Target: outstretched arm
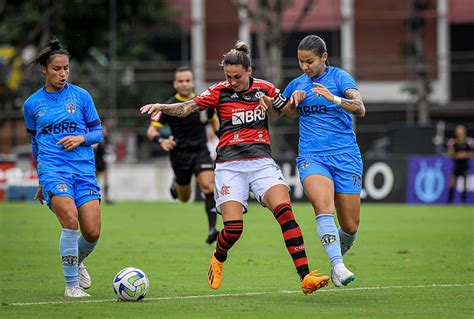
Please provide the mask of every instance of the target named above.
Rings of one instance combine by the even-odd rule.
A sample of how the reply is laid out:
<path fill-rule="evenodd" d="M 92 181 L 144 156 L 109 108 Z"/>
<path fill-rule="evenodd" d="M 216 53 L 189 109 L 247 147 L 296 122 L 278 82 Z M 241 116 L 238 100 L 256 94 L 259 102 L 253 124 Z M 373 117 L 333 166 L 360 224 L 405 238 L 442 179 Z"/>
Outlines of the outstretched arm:
<path fill-rule="evenodd" d="M 171 104 L 148 104 L 140 108 L 140 112 L 143 114 L 150 114 L 152 118 L 156 116 L 160 112 L 173 116 L 181 117 L 185 117 L 200 109 L 194 100 L 189 101 Z"/>

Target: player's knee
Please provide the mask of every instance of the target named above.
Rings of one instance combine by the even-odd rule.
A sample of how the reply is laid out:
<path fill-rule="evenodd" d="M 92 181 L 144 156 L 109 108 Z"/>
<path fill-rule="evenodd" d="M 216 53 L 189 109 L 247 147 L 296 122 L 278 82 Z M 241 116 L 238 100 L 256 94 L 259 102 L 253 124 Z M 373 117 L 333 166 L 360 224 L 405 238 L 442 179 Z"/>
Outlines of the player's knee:
<path fill-rule="evenodd" d="M 346 225 L 341 225 L 341 229 L 346 233 L 350 235 L 353 235 L 358 231 L 359 225 L 358 221 L 354 221 L 352 222 L 351 222 Z"/>
<path fill-rule="evenodd" d="M 335 206 L 331 204 L 320 203 L 316 205 L 316 210 L 317 214 L 334 214 L 335 210 Z"/>
<path fill-rule="evenodd" d="M 189 201 L 190 197 L 190 194 L 178 194 L 178 198 L 181 202 L 185 203 Z"/>
<path fill-rule="evenodd" d="M 202 193 L 206 194 L 213 193 L 214 191 L 214 183 L 208 183 L 210 184 L 202 185 L 201 188 Z"/>
<path fill-rule="evenodd" d="M 98 241 L 100 236 L 100 227 L 93 227 L 92 229 L 88 229 L 87 231 L 82 230 L 82 234 L 87 241 L 93 243 Z"/>
<path fill-rule="evenodd" d="M 62 227 L 68 229 L 78 229 L 79 226 L 77 217 L 73 214 L 63 214 L 60 219 Z"/>

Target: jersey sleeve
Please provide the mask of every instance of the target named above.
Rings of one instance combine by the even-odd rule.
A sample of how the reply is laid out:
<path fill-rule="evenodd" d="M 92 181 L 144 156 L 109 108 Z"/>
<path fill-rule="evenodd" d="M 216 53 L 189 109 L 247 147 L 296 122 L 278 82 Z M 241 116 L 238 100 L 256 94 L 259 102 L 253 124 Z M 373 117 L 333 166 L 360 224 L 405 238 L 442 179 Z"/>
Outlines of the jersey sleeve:
<path fill-rule="evenodd" d="M 27 100 L 24 105 L 24 117 L 27 131 L 31 134 L 36 136 L 36 122 L 33 107 Z"/>
<path fill-rule="evenodd" d="M 27 131 L 31 136 L 32 149 L 32 153 L 35 161 L 35 163 L 37 163 L 38 151 L 38 145 L 36 139 L 36 123 L 34 111 L 32 105 L 26 101 L 24 105 L 24 115 L 25 123 Z"/>
<path fill-rule="evenodd" d="M 207 108 L 215 108 L 218 106 L 219 100 L 219 95 L 220 89 L 216 87 L 218 85 L 214 85 L 209 88 L 198 96 L 195 97 L 194 100 L 200 109 L 203 110 Z"/>
<path fill-rule="evenodd" d="M 339 90 L 344 97 L 345 95 L 346 90 L 351 89 L 358 89 L 355 81 L 351 75 L 345 71 L 340 69 L 338 73 L 337 74 L 336 80 L 336 84 Z"/>
<path fill-rule="evenodd" d="M 83 99 L 84 113 L 84 117 L 86 124 L 88 128 L 94 127 L 100 124 L 101 122 L 94 103 L 92 99 L 92 98 L 88 92 L 85 92 L 82 98 Z"/>
<path fill-rule="evenodd" d="M 293 94 L 294 90 L 294 85 L 295 81 L 293 79 L 287 86 L 282 94 L 285 98 L 290 99 L 292 94 Z"/>

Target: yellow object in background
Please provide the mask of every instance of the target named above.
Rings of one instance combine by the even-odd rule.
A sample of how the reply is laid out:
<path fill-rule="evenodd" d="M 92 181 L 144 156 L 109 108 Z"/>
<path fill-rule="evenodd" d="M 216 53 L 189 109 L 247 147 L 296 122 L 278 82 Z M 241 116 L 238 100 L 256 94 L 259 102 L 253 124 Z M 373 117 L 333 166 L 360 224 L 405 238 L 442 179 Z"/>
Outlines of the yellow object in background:
<path fill-rule="evenodd" d="M 4 45 L 0 47 L 0 64 L 4 68 L 6 68 L 6 72 L 1 76 L 6 76 L 5 82 L 8 89 L 15 91 L 17 90 L 22 76 L 21 65 L 22 67 L 22 62 L 20 56 L 16 55 L 16 49 L 12 46 Z"/>

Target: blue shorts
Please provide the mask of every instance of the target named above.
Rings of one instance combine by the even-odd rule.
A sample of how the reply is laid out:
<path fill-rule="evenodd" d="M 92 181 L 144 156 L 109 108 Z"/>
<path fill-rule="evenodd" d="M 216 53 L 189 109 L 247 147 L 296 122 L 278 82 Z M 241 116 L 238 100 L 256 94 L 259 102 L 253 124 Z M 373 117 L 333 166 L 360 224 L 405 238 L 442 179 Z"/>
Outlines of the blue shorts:
<path fill-rule="evenodd" d="M 362 187 L 362 171 L 363 167 L 361 155 L 359 151 L 349 153 L 345 153 L 334 155 L 323 156 L 311 155 L 301 155 L 297 157 L 297 165 L 302 185 L 305 178 L 310 175 L 321 175 L 327 177 L 333 181 L 336 193 L 353 194 L 360 194 Z"/>
<path fill-rule="evenodd" d="M 72 173 L 63 173 L 59 174 L 55 173 L 51 174 L 46 173 L 40 175 L 39 179 L 42 189 L 43 196 L 48 206 L 51 206 L 51 200 L 53 196 L 63 196 L 68 197 L 74 200 L 77 208 L 85 203 L 94 200 L 100 200 L 100 188 L 97 183 L 95 175 L 83 175 Z"/>

